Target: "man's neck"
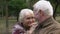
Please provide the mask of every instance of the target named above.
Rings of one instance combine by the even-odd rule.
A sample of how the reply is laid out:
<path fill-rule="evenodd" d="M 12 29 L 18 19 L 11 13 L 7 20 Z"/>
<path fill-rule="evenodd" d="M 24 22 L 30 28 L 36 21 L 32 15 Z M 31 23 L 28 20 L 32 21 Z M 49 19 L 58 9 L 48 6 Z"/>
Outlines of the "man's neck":
<path fill-rule="evenodd" d="M 51 17 L 52 16 L 43 16 L 41 20 L 38 22 L 41 23 L 45 21 L 45 20 Z"/>

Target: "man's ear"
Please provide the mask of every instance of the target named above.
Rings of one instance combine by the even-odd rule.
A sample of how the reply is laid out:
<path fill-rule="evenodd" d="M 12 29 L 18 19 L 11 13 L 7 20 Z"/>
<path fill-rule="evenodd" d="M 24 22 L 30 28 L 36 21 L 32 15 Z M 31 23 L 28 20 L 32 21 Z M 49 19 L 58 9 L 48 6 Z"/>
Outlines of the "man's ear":
<path fill-rule="evenodd" d="M 42 14 L 42 10 L 39 10 L 39 12 L 38 12 L 41 16 Z"/>
<path fill-rule="evenodd" d="M 40 15 L 44 16 L 44 12 L 41 10 L 39 10 Z"/>

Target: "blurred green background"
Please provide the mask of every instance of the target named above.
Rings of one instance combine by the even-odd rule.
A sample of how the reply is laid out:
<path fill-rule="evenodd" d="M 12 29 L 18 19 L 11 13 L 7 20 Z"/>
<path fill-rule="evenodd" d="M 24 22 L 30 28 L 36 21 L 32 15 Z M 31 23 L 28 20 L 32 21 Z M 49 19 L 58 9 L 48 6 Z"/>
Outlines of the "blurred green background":
<path fill-rule="evenodd" d="M 33 10 L 33 5 L 39 0 L 0 0 L 0 34 L 11 34 L 13 25 L 18 21 L 18 16 L 21 9 L 28 8 Z M 60 22 L 60 0 L 47 0 L 50 1 L 53 7 L 54 11 L 54 16 L 57 21 Z"/>

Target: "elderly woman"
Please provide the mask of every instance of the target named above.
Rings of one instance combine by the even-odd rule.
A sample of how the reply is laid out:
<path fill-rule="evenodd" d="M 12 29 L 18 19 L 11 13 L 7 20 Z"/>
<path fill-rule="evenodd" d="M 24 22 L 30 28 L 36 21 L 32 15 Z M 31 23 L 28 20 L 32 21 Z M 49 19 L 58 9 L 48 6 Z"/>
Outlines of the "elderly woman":
<path fill-rule="evenodd" d="M 29 9 L 25 9 L 21 10 L 21 12 L 19 14 L 19 22 L 18 23 L 14 25 L 13 29 L 12 34 L 24 34 L 25 33 L 26 34 L 26 31 L 29 30 L 32 25 L 32 23 L 35 23 L 35 20 L 33 11 Z"/>

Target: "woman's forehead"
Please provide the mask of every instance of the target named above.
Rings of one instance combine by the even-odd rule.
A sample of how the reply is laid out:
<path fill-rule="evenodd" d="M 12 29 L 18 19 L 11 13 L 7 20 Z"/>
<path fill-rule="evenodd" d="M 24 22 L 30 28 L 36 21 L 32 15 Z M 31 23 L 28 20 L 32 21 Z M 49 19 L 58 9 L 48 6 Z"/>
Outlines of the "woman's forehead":
<path fill-rule="evenodd" d="M 29 16 L 34 16 L 34 13 L 29 13 L 25 15 L 26 17 Z"/>

